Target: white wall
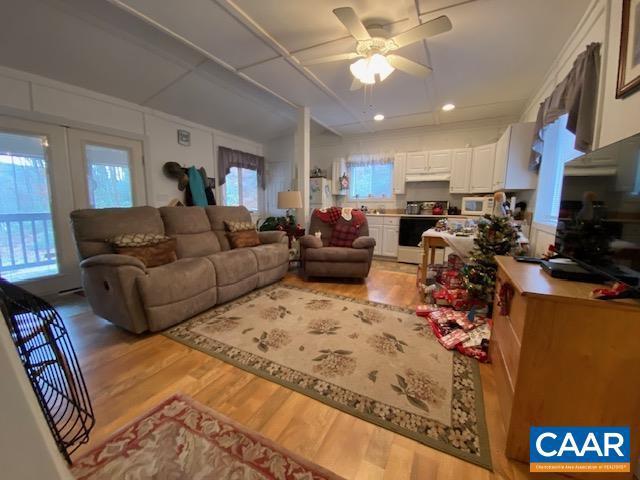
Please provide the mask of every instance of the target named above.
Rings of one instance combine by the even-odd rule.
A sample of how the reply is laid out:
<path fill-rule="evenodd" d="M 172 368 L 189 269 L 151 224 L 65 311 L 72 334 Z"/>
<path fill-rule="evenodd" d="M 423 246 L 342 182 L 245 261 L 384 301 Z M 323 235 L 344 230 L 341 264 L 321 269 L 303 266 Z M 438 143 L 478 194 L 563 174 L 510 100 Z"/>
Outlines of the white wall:
<path fill-rule="evenodd" d="M 20 361 L 6 325 L 4 318 L 0 312 L 0 376 L 3 386 L 0 398 L 0 463 L 2 470 L 0 476 L 7 479 L 18 480 L 46 479 L 57 480 L 71 480 L 71 476 L 62 457 L 58 451 L 50 431 L 47 425 L 23 366 Z"/>
<path fill-rule="evenodd" d="M 163 176 L 162 165 L 168 161 L 175 161 L 185 166 L 205 167 L 208 175 L 217 177 L 217 150 L 220 145 L 259 155 L 263 155 L 263 144 L 229 134 L 170 115 L 112 97 L 28 73 L 0 66 L 0 113 L 29 119 L 107 133 L 142 140 L 145 148 L 145 172 L 147 188 L 147 203 L 154 206 L 164 206 L 172 197 L 183 198 L 184 194 L 177 189 L 177 183 Z M 191 145 L 187 147 L 177 144 L 177 129 L 183 129 L 191 132 Z M 221 192 L 219 188 L 215 195 L 220 203 Z"/>
<path fill-rule="evenodd" d="M 504 131 L 508 124 L 517 121 L 514 117 L 470 122 L 406 129 L 363 135 L 342 137 L 326 136 L 317 136 L 312 138 L 311 147 L 311 167 L 319 167 L 331 174 L 331 165 L 334 159 L 357 153 L 401 152 L 471 147 L 496 142 Z M 404 208 L 408 200 L 448 200 L 459 207 L 461 195 L 449 195 L 449 182 L 420 182 L 406 184 L 406 195 L 399 195 L 388 202 L 359 202 L 374 207 L 383 206 L 387 208 Z"/>
<path fill-rule="evenodd" d="M 293 188 L 293 184 L 295 152 L 295 141 L 294 134 L 290 134 L 272 140 L 265 144 L 264 153 L 266 165 L 266 181 L 264 214 L 271 216 L 282 216 L 286 212 L 277 208 L 277 193 L 281 191 L 285 191 Z"/>

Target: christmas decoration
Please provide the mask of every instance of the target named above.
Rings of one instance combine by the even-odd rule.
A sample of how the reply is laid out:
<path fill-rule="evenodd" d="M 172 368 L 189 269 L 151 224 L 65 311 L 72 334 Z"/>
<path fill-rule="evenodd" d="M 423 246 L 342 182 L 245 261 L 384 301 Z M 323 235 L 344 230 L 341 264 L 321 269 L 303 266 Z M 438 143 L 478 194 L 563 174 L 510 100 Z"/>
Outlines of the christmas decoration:
<path fill-rule="evenodd" d="M 494 256 L 511 254 L 516 248 L 518 235 L 516 230 L 511 224 L 509 218 L 485 215 L 485 221 L 478 223 L 477 235 L 474 241 L 475 245 L 470 256 L 471 260 L 462 270 L 464 285 L 471 297 L 483 302 L 491 303 L 494 291 L 497 268 Z"/>

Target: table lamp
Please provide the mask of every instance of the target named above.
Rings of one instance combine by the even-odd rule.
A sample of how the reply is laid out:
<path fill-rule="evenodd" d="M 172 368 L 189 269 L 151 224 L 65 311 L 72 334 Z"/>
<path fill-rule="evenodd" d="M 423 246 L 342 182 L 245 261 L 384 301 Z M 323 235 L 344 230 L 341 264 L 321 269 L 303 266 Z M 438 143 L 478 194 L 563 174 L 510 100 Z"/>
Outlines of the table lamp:
<path fill-rule="evenodd" d="M 286 216 L 293 216 L 289 210 L 303 208 L 302 197 L 300 191 L 285 191 L 283 192 L 278 192 L 277 208 L 286 210 Z"/>

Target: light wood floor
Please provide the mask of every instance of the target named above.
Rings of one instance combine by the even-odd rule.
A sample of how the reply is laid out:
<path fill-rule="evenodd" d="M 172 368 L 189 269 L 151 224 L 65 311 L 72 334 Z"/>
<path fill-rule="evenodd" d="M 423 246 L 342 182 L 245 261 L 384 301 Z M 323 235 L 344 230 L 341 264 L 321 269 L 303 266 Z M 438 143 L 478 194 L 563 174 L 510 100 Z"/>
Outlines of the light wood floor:
<path fill-rule="evenodd" d="M 132 335 L 94 315 L 81 297 L 72 296 L 57 304 L 71 334 L 92 399 L 97 421 L 89 444 L 77 451 L 74 458 L 101 442 L 109 435 L 175 392 L 182 392 L 272 439 L 287 448 L 349 479 L 452 479 L 528 479 L 528 465 L 507 460 L 504 455 L 505 432 L 501 422 L 493 375 L 488 365 L 480 365 L 494 469 L 493 473 L 332 408 L 320 402 L 251 374 L 158 334 Z M 403 306 L 414 306 L 419 300 L 415 287 L 415 275 L 373 269 L 365 283 L 304 282 L 293 273 L 287 275 L 285 282 L 350 296 Z M 534 478 L 550 478 L 536 474 Z"/>

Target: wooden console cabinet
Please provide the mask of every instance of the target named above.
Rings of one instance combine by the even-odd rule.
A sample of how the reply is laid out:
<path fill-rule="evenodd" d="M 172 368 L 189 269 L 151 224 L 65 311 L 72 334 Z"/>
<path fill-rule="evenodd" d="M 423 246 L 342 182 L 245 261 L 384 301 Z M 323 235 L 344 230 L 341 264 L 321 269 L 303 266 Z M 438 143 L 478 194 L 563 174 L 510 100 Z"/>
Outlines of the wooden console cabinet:
<path fill-rule="evenodd" d="M 589 294 L 597 285 L 555 279 L 544 273 L 538 265 L 517 262 L 511 257 L 496 257 L 499 265 L 493 316 L 494 323 L 490 348 L 490 352 L 504 424 L 507 433 L 506 454 L 509 458 L 529 462 L 529 426 L 629 426 L 631 430 L 631 470 L 635 470 L 640 453 L 640 303 L 633 301 L 606 301 L 590 299 Z M 499 298 L 503 284 L 512 285 L 513 296 L 504 315 L 500 313 Z M 616 478 L 628 478 L 623 474 L 617 474 Z"/>

